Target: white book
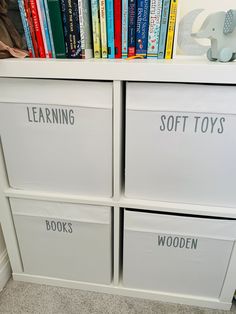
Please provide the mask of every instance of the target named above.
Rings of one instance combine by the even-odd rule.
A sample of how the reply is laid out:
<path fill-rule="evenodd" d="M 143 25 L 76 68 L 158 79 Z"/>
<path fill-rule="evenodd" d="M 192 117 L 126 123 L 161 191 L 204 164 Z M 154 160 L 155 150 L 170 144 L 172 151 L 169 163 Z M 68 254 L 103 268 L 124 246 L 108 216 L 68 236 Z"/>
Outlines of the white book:
<path fill-rule="evenodd" d="M 91 22 L 90 4 L 89 0 L 78 0 L 79 19 L 80 27 L 80 33 L 82 52 L 82 58 L 85 59 L 92 58 L 93 56 L 92 41 L 92 33 L 91 26 L 92 20 Z"/>
<path fill-rule="evenodd" d="M 159 41 L 160 29 L 161 19 L 162 9 L 162 5 L 163 1 L 161 0 L 150 0 L 150 4 L 149 23 L 148 42 L 147 57 L 148 58 L 157 58 L 158 52 Z"/>

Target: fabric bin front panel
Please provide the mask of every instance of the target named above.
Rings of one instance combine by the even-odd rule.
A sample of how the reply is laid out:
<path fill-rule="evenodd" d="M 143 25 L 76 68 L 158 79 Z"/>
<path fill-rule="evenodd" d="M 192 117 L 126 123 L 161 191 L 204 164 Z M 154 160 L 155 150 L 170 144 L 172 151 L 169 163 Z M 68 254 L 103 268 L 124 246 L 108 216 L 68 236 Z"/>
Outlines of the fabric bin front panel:
<path fill-rule="evenodd" d="M 124 219 L 124 249 L 123 272 L 123 284 L 125 287 L 170 293 L 215 298 L 219 298 L 230 259 L 236 235 L 236 221 L 232 220 L 201 218 L 182 216 L 166 215 L 160 214 L 125 210 Z"/>
<path fill-rule="evenodd" d="M 106 284 L 110 284 L 112 276 L 112 246 L 111 239 L 112 235 L 111 224 L 111 208 L 100 206 L 70 204 L 40 201 L 17 199 L 10 199 L 11 206 L 23 264 L 24 273 L 34 275 L 52 277 L 70 280 Z"/>
<path fill-rule="evenodd" d="M 18 189 L 36 190 L 50 192 L 59 192 L 89 196 L 112 197 L 112 83 L 104 82 L 71 81 L 55 80 L 19 79 L 0 79 L 1 90 L 0 101 L 0 132 L 9 180 L 11 187 Z"/>
<path fill-rule="evenodd" d="M 126 162 L 125 195 L 130 198 L 164 201 L 170 202 L 232 207 L 236 206 L 235 180 L 236 176 L 236 115 L 236 108 L 235 104 L 236 94 L 236 88 L 229 86 L 217 86 L 182 84 L 134 83 L 127 83 L 126 116 Z"/>

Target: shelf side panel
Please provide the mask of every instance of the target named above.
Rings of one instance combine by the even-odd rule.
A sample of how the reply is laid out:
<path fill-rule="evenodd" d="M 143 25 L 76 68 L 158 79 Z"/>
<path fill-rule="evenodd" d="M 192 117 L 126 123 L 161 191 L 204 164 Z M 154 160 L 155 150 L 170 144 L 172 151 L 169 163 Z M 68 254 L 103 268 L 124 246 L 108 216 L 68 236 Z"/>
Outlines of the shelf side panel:
<path fill-rule="evenodd" d="M 14 224 L 13 222 L 11 210 L 8 198 L 4 195 L 4 190 L 9 187 L 8 182 L 3 151 L 0 139 L 0 206 L 1 210 L 0 213 L 0 220 L 6 244 L 8 254 L 13 272 L 22 273 L 23 269 L 21 258 L 19 250 L 18 241 L 16 236 Z"/>

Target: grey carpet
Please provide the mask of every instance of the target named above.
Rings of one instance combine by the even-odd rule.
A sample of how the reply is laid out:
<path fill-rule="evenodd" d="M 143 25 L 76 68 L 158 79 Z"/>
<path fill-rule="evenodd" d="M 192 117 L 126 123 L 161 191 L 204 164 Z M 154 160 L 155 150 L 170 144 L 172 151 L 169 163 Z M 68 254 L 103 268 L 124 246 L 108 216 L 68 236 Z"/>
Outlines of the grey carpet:
<path fill-rule="evenodd" d="M 133 298 L 124 297 L 92 292 L 70 289 L 33 284 L 18 282 L 10 280 L 5 288 L 0 294 L 0 314 L 7 314 L 87 314 L 154 314 L 227 314 L 236 313 L 236 307 L 234 303 L 231 312 L 225 311 L 220 311 L 167 303 Z"/>

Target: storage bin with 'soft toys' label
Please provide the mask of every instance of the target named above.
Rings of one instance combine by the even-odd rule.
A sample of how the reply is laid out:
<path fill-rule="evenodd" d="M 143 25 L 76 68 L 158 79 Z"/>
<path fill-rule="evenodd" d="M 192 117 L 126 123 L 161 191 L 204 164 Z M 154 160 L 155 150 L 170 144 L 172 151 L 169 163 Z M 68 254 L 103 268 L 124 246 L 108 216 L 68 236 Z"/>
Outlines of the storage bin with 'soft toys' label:
<path fill-rule="evenodd" d="M 235 104 L 236 90 L 233 86 L 204 85 L 192 84 L 138 83 L 127 83 L 126 112 L 126 148 L 125 193 L 128 198 L 218 206 L 236 207 L 235 183 L 236 173 L 236 151 L 235 147 L 236 139 L 235 127 L 236 123 L 236 108 Z"/>

